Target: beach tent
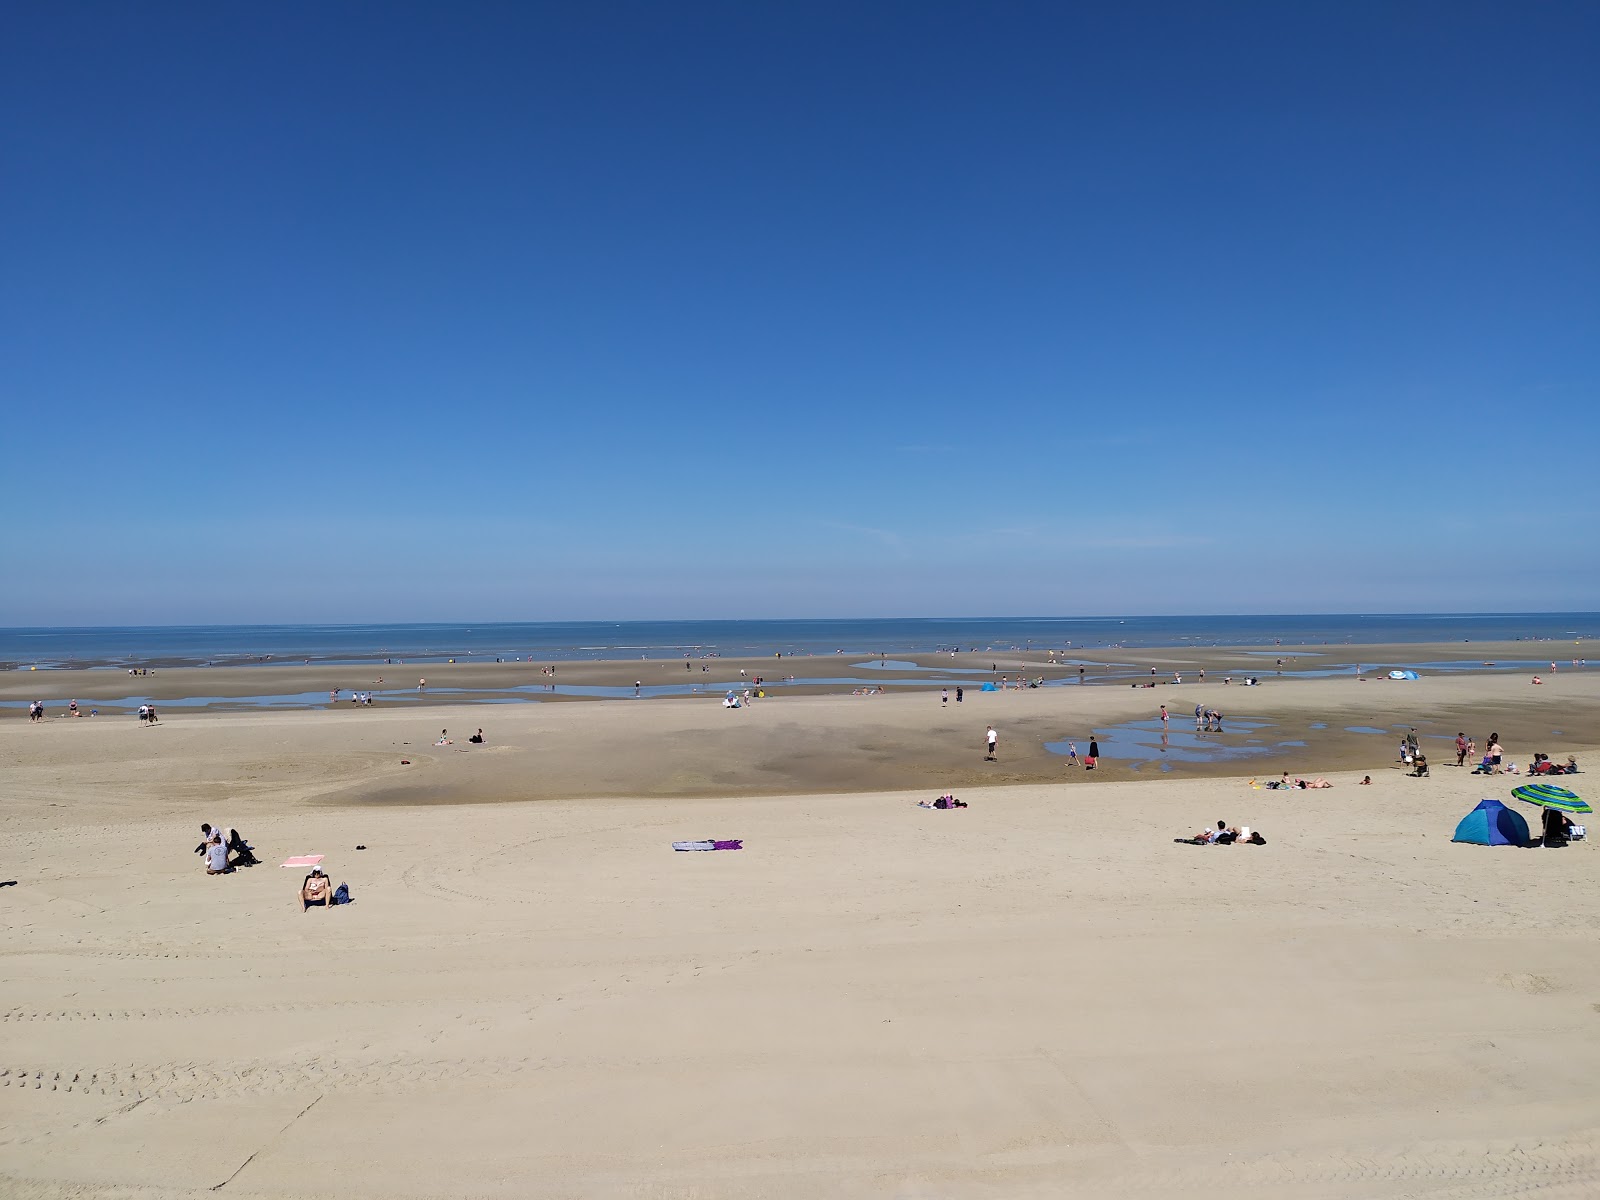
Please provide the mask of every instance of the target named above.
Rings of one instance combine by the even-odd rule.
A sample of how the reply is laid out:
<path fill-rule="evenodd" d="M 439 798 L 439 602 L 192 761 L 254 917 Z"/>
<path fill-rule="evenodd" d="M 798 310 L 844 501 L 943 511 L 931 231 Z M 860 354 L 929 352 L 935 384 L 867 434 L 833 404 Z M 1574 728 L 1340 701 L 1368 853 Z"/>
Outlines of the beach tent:
<path fill-rule="evenodd" d="M 1460 820 L 1456 828 L 1452 841 L 1483 845 L 1503 845 L 1526 846 L 1532 841 L 1528 826 L 1522 815 L 1493 799 L 1483 799 L 1477 807 Z"/>
<path fill-rule="evenodd" d="M 986 692 L 994 692 L 998 691 L 997 685 L 989 682 L 982 683 L 981 691 Z"/>
<path fill-rule="evenodd" d="M 1388 677 L 1393 680 L 1405 680 L 1414 681 L 1419 679 L 1418 673 L 1413 670 L 1397 670 L 1389 671 Z"/>

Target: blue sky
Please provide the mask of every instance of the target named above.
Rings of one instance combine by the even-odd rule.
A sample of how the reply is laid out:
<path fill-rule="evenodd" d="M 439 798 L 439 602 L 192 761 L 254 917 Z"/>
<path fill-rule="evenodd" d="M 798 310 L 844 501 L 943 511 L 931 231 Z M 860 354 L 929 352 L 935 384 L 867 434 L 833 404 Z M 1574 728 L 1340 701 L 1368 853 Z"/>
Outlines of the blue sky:
<path fill-rule="evenodd" d="M 1600 491 L 1592 470 L 1600 360 L 1600 9 L 1591 4 L 294 4 L 103 4 L 14 8 L 0 52 L 0 381 L 6 413 L 0 624 L 348 620 L 1591 609 L 1600 590 Z"/>

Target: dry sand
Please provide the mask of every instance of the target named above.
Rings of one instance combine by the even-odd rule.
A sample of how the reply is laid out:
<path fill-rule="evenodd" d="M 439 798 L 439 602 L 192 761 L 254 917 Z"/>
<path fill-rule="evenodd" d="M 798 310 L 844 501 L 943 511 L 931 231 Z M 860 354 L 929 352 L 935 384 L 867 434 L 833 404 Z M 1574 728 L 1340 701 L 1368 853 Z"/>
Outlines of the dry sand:
<path fill-rule="evenodd" d="M 1394 770 L 1392 739 L 1343 733 L 1344 725 L 1414 723 L 1426 733 L 1501 731 L 1513 761 L 1536 749 L 1599 763 L 1600 673 L 1564 673 L 1537 689 L 1522 676 L 1432 677 L 1413 685 L 1297 680 L 1250 689 L 1093 687 L 969 695 L 959 710 L 929 695 L 787 696 L 731 713 L 712 700 L 251 713 L 172 713 L 150 730 L 128 717 L 0 723 L 0 879 L 6 934 L 0 1033 L 0 1195 L 58 1197 L 280 1196 L 731 1197 L 1590 1197 L 1600 1194 L 1600 905 L 1592 844 L 1548 851 L 1451 845 L 1453 824 L 1484 795 L 1508 799 L 1512 783 L 1439 765 L 1421 781 Z M 1072 770 L 1041 743 L 1175 708 L 1174 732 L 1197 699 L 1257 717 L 1309 744 L 1251 764 Z M 268 865 L 208 879 L 191 852 L 201 819 L 239 825 Z M 357 903 L 302 915 L 284 855 L 320 851 Z M 1267 847 L 1190 848 L 1172 840 L 1221 818 L 1264 830 Z M 1335 789 L 1284 794 L 1248 786 L 1276 770 L 1329 772 Z M 744 837 L 739 853 L 673 854 L 672 839 Z M 950 813 L 914 807 L 949 785 L 972 805 Z M 1002 735 L 999 764 L 982 763 L 981 729 L 992 720 Z"/>

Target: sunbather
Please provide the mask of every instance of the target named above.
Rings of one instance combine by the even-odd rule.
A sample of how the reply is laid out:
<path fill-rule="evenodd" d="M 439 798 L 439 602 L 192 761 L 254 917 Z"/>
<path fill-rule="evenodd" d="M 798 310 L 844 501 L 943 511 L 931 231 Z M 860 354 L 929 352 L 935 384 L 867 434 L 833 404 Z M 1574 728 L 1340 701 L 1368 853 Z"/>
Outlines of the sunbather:
<path fill-rule="evenodd" d="M 319 866 L 314 866 L 304 880 L 300 895 L 303 913 L 314 904 L 320 904 L 330 911 L 333 906 L 331 882 Z"/>

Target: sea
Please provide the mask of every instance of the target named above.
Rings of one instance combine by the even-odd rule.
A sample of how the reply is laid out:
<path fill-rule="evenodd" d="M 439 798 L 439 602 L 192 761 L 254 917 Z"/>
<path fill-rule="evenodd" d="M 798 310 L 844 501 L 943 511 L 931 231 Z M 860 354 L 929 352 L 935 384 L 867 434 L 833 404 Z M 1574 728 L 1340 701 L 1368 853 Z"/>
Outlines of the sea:
<path fill-rule="evenodd" d="M 1435 642 L 1590 640 L 1600 631 L 1600 612 L 1568 613 L 895 618 L 573 622 L 244 625 L 0 628 L 0 669 L 42 670 L 83 667 L 145 667 L 283 662 L 327 663 L 549 661 L 834 654 L 907 655 L 956 649 L 985 651 L 1054 649 L 1068 653 L 1156 647 L 1357 645 Z"/>

